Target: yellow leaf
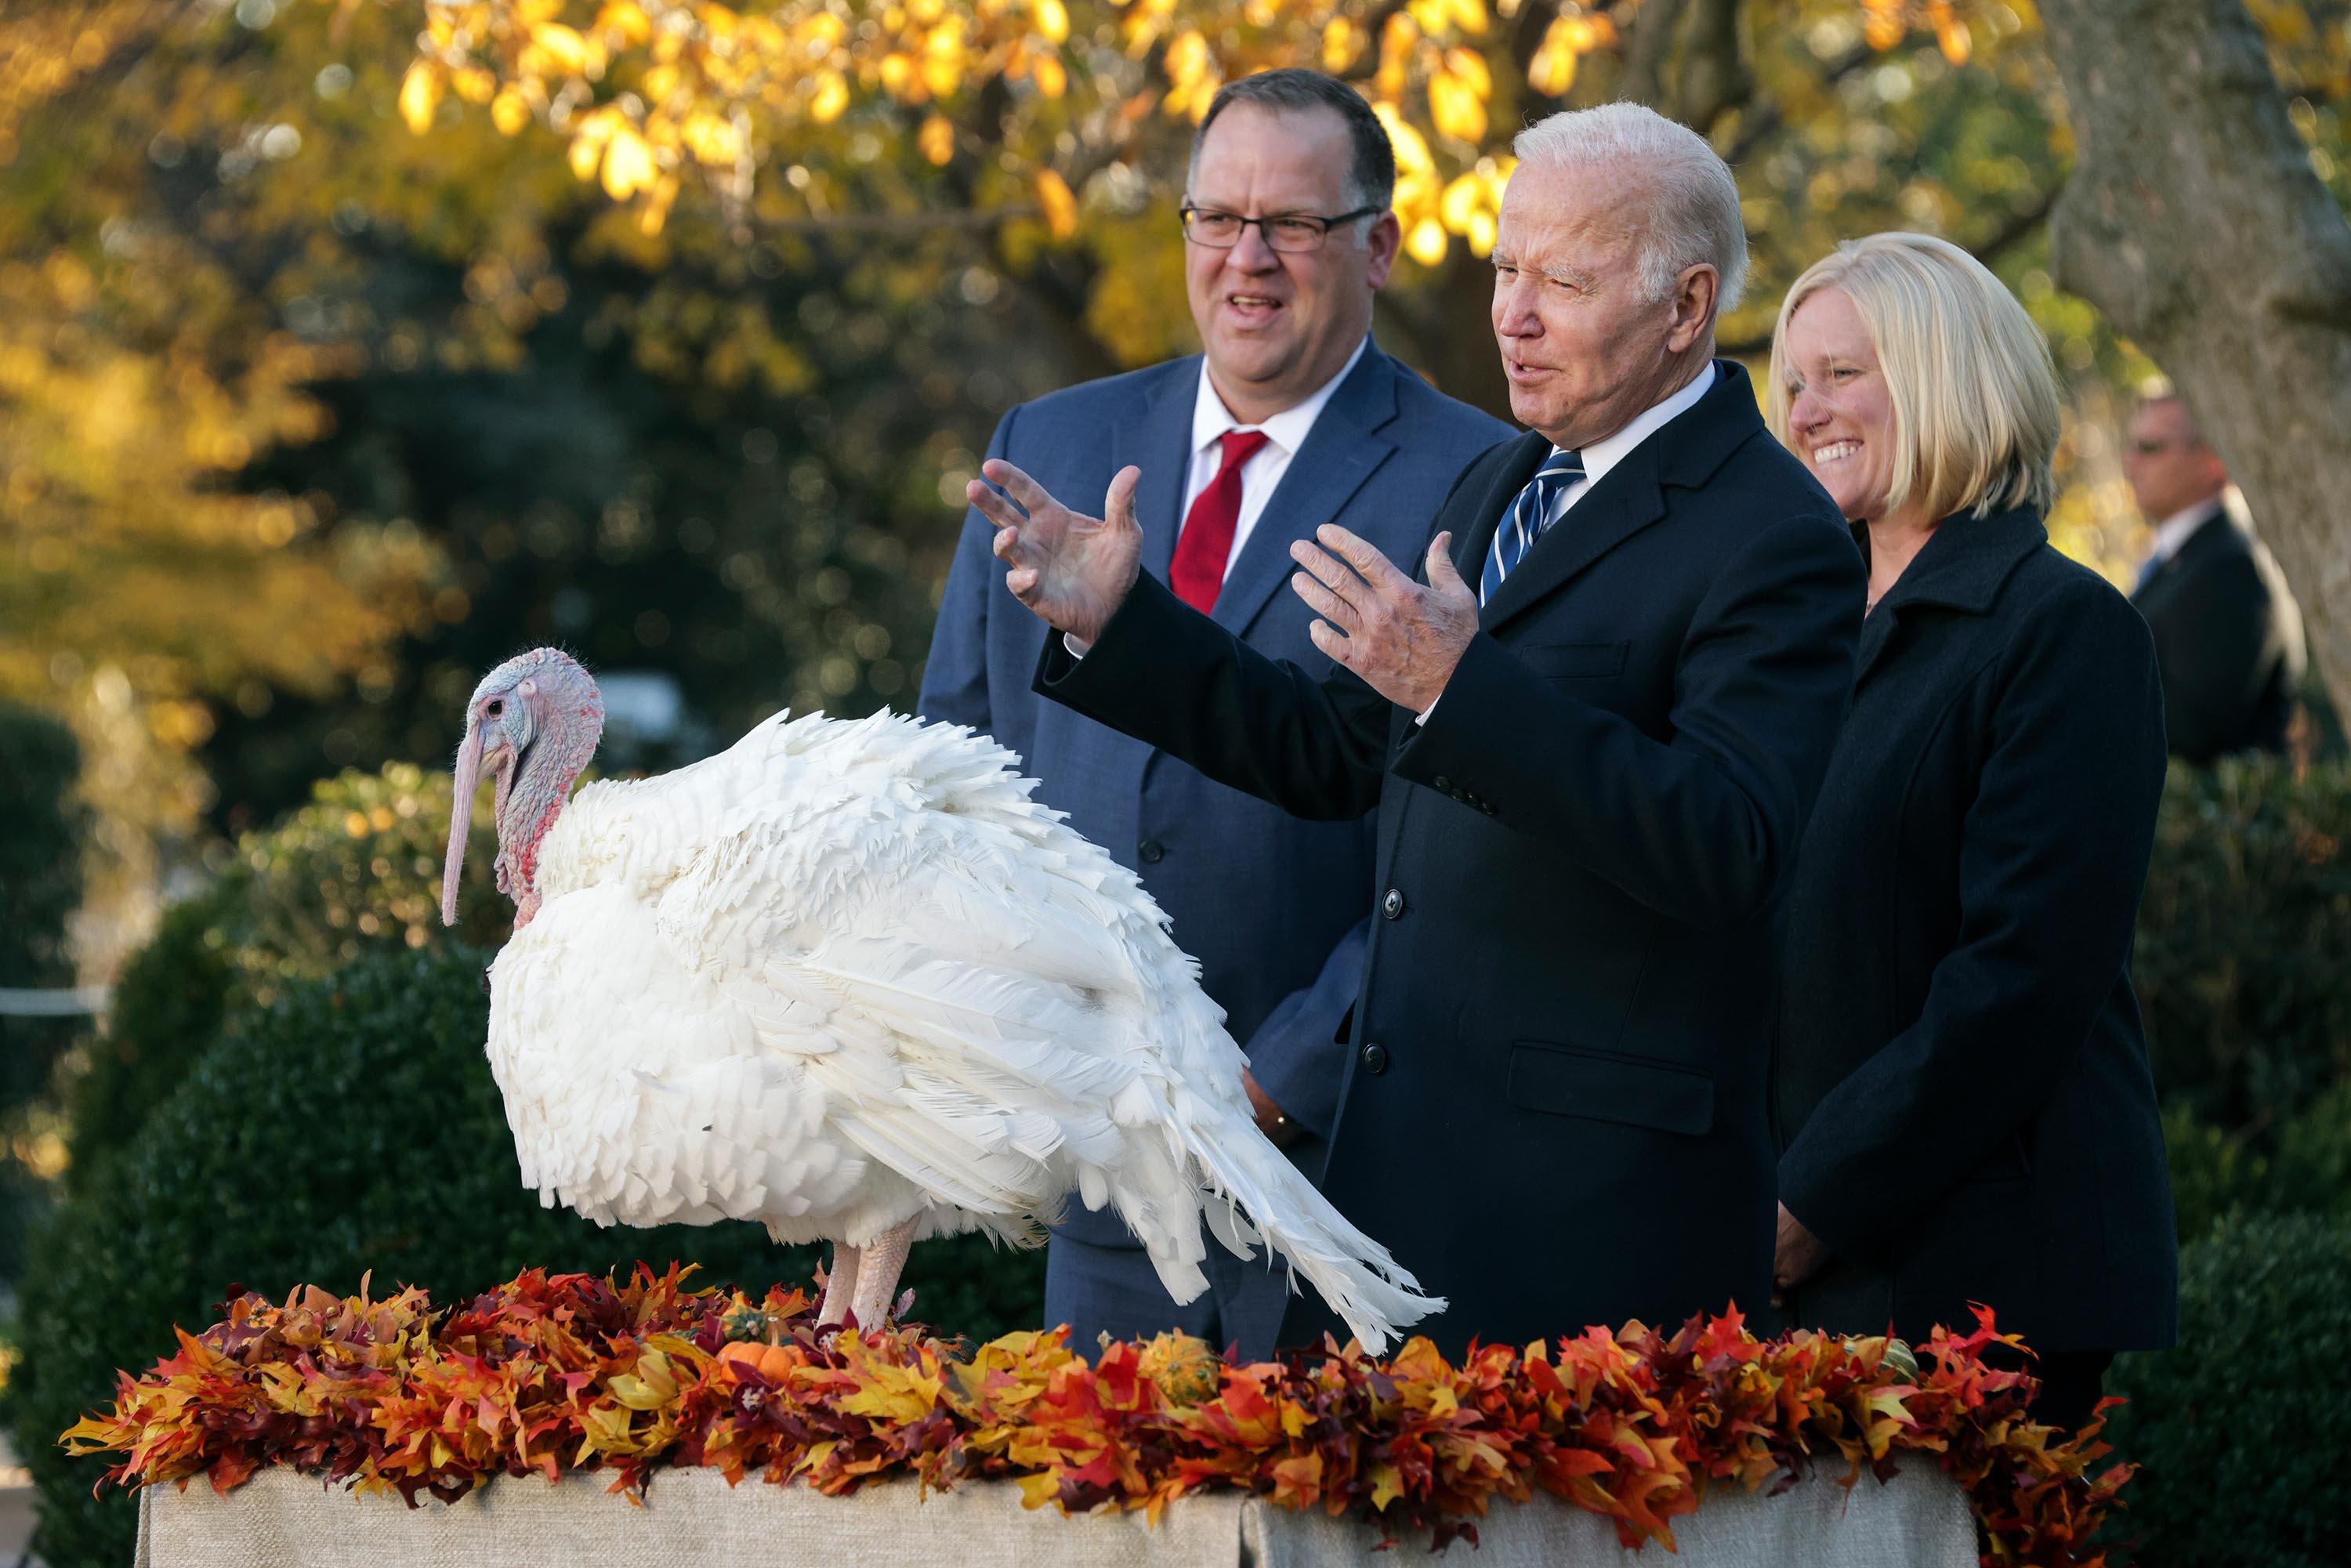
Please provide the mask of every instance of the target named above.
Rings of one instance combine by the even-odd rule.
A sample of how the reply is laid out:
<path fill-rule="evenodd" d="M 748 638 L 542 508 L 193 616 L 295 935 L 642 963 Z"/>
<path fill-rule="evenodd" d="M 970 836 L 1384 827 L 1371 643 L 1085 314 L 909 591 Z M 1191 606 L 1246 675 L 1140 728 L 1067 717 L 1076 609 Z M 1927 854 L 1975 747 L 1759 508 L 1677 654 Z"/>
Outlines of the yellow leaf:
<path fill-rule="evenodd" d="M 933 114 L 923 125 L 918 133 L 918 145 L 925 157 L 934 165 L 944 166 L 953 156 L 955 142 L 953 127 L 943 116 Z"/>
<path fill-rule="evenodd" d="M 601 160 L 606 136 L 592 134 L 587 127 L 582 127 L 567 150 L 569 162 L 575 177 L 584 181 L 593 177 Z"/>
<path fill-rule="evenodd" d="M 1365 41 L 1364 32 L 1353 23 L 1342 16 L 1330 21 L 1324 30 L 1322 41 L 1322 62 L 1325 71 L 1335 74 L 1343 71 L 1353 65 L 1363 50 Z"/>
<path fill-rule="evenodd" d="M 1030 11 L 1038 31 L 1056 46 L 1066 41 L 1069 34 L 1069 19 L 1062 0 L 1031 0 Z"/>
<path fill-rule="evenodd" d="M 1067 72 L 1058 56 L 1045 55 L 1038 57 L 1033 63 L 1031 76 L 1038 89 L 1046 98 L 1057 99 L 1063 96 L 1067 86 Z"/>
<path fill-rule="evenodd" d="M 602 186 L 613 200 L 624 200 L 636 192 L 651 185 L 656 172 L 651 147 L 632 129 L 624 127 L 615 131 L 605 152 L 602 162 Z"/>
<path fill-rule="evenodd" d="M 532 117 L 528 104 L 521 93 L 510 86 L 499 91 L 491 103 L 491 116 L 493 122 L 501 133 L 509 136 L 515 135 L 529 122 Z"/>
<path fill-rule="evenodd" d="M 590 58 L 590 48 L 586 40 L 574 28 L 552 22 L 541 24 L 532 29 L 531 43 L 561 70 L 577 73 L 586 71 Z"/>
<path fill-rule="evenodd" d="M 1399 173 L 1407 176 L 1428 172 L 1434 165 L 1426 140 L 1396 110 L 1392 104 L 1383 102 L 1374 105 L 1374 113 L 1389 134 Z"/>
<path fill-rule="evenodd" d="M 1447 248 L 1447 239 L 1442 225 L 1435 219 L 1425 218 L 1415 225 L 1406 242 L 1406 250 L 1415 260 L 1425 266 L 1433 267 L 1442 262 Z"/>
<path fill-rule="evenodd" d="M 1539 93 L 1554 99 L 1564 95 L 1573 83 L 1579 61 L 1578 41 L 1585 35 L 1576 25 L 1581 18 L 1562 18 L 1553 22 L 1528 68 L 1528 83 Z"/>
<path fill-rule="evenodd" d="M 1037 196 L 1050 232 L 1055 239 L 1067 239 L 1075 234 L 1078 225 L 1078 204 L 1074 194 L 1062 176 L 1056 171 L 1046 169 L 1038 173 L 1035 183 Z"/>
<path fill-rule="evenodd" d="M 1475 143 L 1483 140 L 1489 121 L 1484 103 L 1469 83 L 1447 72 L 1440 72 L 1428 78 L 1427 90 L 1432 122 L 1441 135 Z"/>
<path fill-rule="evenodd" d="M 399 111 L 411 131 L 422 136 L 429 128 L 442 95 L 442 84 L 438 68 L 434 63 L 420 58 L 412 63 L 403 79 L 398 100 Z"/>
<path fill-rule="evenodd" d="M 1964 22 L 1954 16 L 1945 15 L 1938 19 L 1936 26 L 1938 46 L 1946 59 L 1953 66 L 1966 65 L 1971 52 L 1971 37 Z"/>
<path fill-rule="evenodd" d="M 839 72 L 829 70 L 818 73 L 807 109 L 810 118 L 820 124 L 830 123 L 844 111 L 849 102 L 849 93 L 845 80 Z M 884 62 L 884 77 L 891 61 L 904 61 L 904 56 L 893 56 Z"/>

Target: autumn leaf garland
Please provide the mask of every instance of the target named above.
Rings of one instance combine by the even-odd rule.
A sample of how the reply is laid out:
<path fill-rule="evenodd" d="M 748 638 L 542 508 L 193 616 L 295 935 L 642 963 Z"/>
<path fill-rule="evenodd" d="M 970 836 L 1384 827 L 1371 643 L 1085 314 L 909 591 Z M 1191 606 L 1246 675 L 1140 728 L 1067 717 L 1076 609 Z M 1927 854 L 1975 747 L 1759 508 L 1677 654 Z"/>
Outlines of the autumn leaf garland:
<path fill-rule="evenodd" d="M 1898 1342 L 1798 1333 L 1758 1341 L 1734 1312 L 1666 1333 L 1635 1323 L 1543 1345 L 1477 1347 L 1458 1365 L 1419 1338 L 1383 1363 L 1351 1348 L 1238 1366 L 1179 1336 L 1108 1345 L 1090 1363 L 1059 1332 L 1013 1333 L 975 1347 L 907 1325 L 887 1332 L 820 1336 L 807 1293 L 773 1287 L 761 1301 L 691 1287 L 676 1266 L 660 1276 L 642 1265 L 628 1281 L 534 1270 L 451 1311 L 411 1288 L 381 1301 L 299 1287 L 281 1304 L 248 1292 L 225 1304 L 226 1317 L 139 1377 L 120 1374 L 116 1405 L 62 1435 L 69 1452 L 120 1455 L 103 1480 L 131 1488 L 204 1476 L 224 1494 L 270 1464 L 346 1480 L 361 1491 L 456 1499 L 493 1477 L 610 1469 L 614 1491 L 642 1490 L 653 1465 L 704 1466 L 834 1494 L 896 1475 L 939 1486 L 985 1477 L 1016 1480 L 1030 1507 L 1161 1509 L 1186 1493 L 1217 1486 L 1252 1491 L 1285 1507 L 1358 1513 L 1388 1532 L 1470 1539 L 1488 1505 L 1543 1492 L 1614 1521 L 1624 1543 L 1673 1542 L 1672 1525 L 1716 1486 L 1785 1486 L 1810 1465 L 1887 1478 L 1904 1457 L 1929 1458 L 1965 1489 L 1984 1528 L 1987 1563 L 2102 1564 L 2092 1538 L 2130 1472 L 2092 1469 L 2108 1451 L 2094 1426 L 2072 1439 L 2026 1418 L 2027 1378 L 1981 1359 L 1999 1336 L 1989 1312 L 1964 1336 L 1939 1330 L 1917 1358 Z"/>

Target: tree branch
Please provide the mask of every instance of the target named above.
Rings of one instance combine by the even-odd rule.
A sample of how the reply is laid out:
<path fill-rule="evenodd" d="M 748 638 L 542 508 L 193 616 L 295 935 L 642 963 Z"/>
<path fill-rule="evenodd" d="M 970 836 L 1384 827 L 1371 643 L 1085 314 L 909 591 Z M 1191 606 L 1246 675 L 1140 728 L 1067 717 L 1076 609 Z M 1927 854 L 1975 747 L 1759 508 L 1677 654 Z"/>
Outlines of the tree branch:
<path fill-rule="evenodd" d="M 2062 186 L 2042 193 L 2031 204 L 2011 214 L 1991 235 L 1966 249 L 1972 257 L 1990 267 L 1997 258 L 2043 227 L 2059 195 Z M 1717 344 L 1716 353 L 1727 357 L 1742 359 L 1759 356 L 1770 350 L 1771 338 L 1767 334 Z"/>

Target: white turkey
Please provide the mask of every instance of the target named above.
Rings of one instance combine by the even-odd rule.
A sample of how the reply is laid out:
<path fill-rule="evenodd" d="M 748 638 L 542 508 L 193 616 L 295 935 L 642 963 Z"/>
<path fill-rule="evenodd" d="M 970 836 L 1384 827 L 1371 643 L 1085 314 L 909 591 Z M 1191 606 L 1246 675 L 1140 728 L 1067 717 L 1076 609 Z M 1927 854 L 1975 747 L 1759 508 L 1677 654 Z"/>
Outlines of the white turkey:
<path fill-rule="evenodd" d="M 1157 907 L 1131 873 L 1036 801 L 1014 755 L 970 731 L 883 714 L 854 722 L 778 715 L 721 754 L 659 778 L 570 789 L 596 748 L 603 704 L 590 674 L 562 652 L 540 648 L 500 665 L 473 693 L 458 760 L 442 912 L 453 923 L 471 799 L 485 768 L 495 774 L 498 885 L 516 903 L 515 934 L 492 964 L 488 1050 L 527 1185 L 605 1225 L 758 1219 L 779 1243 L 834 1243 L 820 1321 L 881 1324 L 912 1241 L 975 1229 L 1033 1246 L 1072 1190 L 1090 1207 L 1115 1205 L 1179 1302 L 1206 1289 L 1201 1221 L 1240 1257 L 1269 1241 L 1375 1352 L 1395 1330 L 1443 1306 L 1322 1198 L 1255 1128 L 1241 1082 L 1244 1060 Z"/>

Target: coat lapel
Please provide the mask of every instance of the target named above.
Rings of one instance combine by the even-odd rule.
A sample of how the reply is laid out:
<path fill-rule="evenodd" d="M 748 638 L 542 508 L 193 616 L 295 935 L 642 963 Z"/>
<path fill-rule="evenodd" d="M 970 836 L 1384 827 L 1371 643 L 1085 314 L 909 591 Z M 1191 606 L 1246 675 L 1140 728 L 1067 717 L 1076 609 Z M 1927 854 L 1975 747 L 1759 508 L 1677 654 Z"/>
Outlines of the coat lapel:
<path fill-rule="evenodd" d="M 1490 632 L 1526 611 L 1667 514 L 1666 486 L 1697 487 L 1707 483 L 1732 450 L 1764 432 L 1751 383 L 1737 361 L 1716 360 L 1714 382 L 1698 402 L 1640 442 L 1545 532 L 1481 611 L 1480 626 Z M 1480 526 L 1477 554 L 1461 567 L 1465 580 L 1476 584 L 1493 535 L 1517 492 L 1533 475 L 1550 446 L 1541 435 L 1531 436 L 1524 467 L 1510 465 L 1516 481 L 1506 494 L 1491 498 Z"/>
<path fill-rule="evenodd" d="M 1318 415 L 1304 444 L 1290 462 L 1227 575 L 1213 609 L 1213 620 L 1237 635 L 1242 636 L 1290 572 L 1290 542 L 1307 538 L 1336 514 L 1395 449 L 1395 442 L 1381 432 L 1395 419 L 1395 370 L 1392 362 L 1373 345 Z M 1416 562 L 1397 562 L 1408 573 Z"/>
<path fill-rule="evenodd" d="M 1479 495 L 1469 498 L 1467 525 L 1456 528 L 1453 555 L 1456 570 L 1474 591 L 1482 572 L 1484 561 L 1501 520 L 1519 492 L 1531 480 L 1552 450 L 1551 442 L 1531 430 L 1517 436 L 1508 455 L 1489 478 Z"/>
<path fill-rule="evenodd" d="M 1945 519 L 1864 623 L 1857 653 L 1856 687 L 1887 657 L 1900 617 L 1924 607 L 1938 607 L 1980 615 L 1990 612 L 2002 585 L 2019 564 L 2047 543 L 2047 532 L 2038 514 L 2029 507 L 2020 507 L 1979 517 L 1960 514 Z M 1867 558 L 1866 528 L 1856 526 L 1855 537 Z"/>
<path fill-rule="evenodd" d="M 1541 538 L 1482 609 L 1480 625 L 1490 632 L 1533 605 L 1630 538 L 1664 516 L 1666 508 L 1653 463 L 1643 461 L 1643 455 L 1654 444 L 1654 438 L 1638 447 L 1581 497 Z"/>
<path fill-rule="evenodd" d="M 1131 464 L 1143 471 L 1136 498 L 1137 521 L 1144 536 L 1143 568 L 1166 581 L 1180 526 L 1180 510 L 1190 465 L 1192 418 L 1204 361 L 1196 354 L 1180 372 L 1167 375 L 1133 413 L 1118 423 L 1113 433 L 1111 474 Z M 1060 498 L 1081 512 L 1096 512 L 1102 504 L 1102 497 Z"/>

